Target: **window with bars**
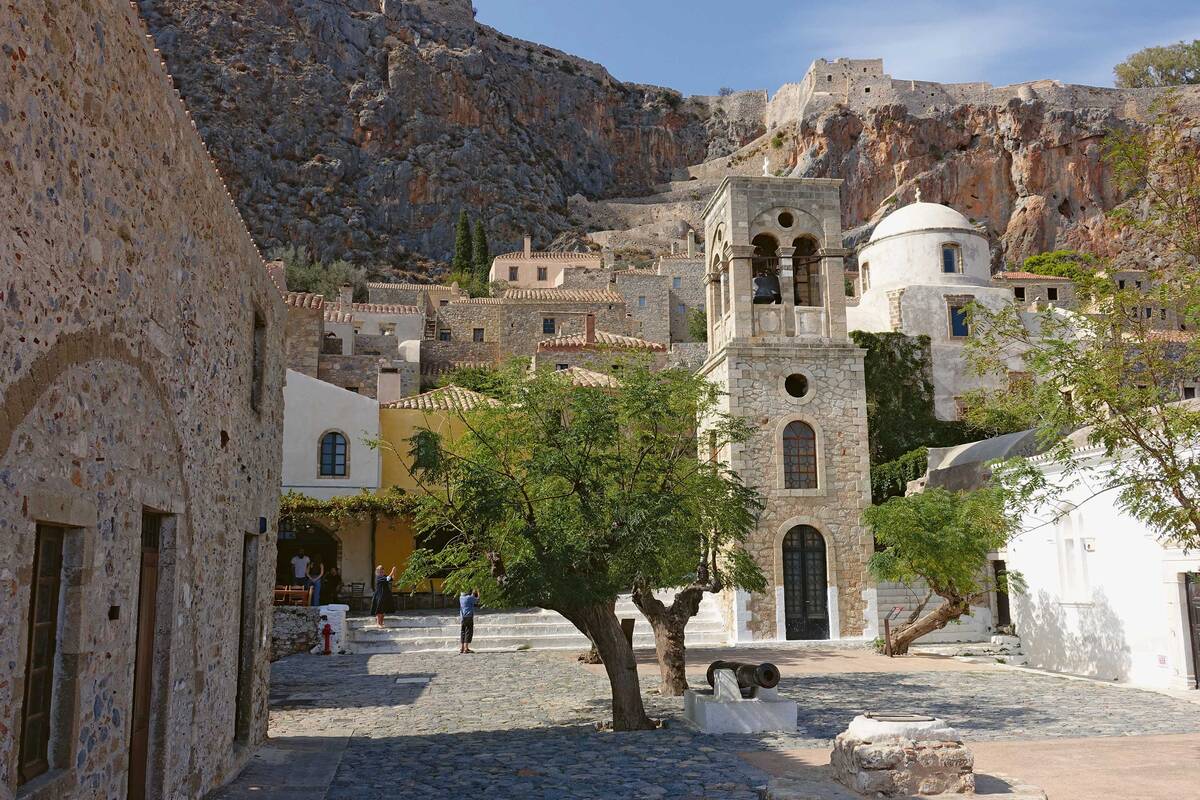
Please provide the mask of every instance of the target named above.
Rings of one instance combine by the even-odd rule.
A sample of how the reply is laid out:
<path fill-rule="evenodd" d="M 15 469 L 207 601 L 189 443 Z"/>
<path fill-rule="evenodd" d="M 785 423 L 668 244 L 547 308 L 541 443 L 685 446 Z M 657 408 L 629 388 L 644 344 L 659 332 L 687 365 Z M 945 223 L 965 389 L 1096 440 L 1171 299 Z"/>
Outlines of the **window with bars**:
<path fill-rule="evenodd" d="M 331 431 L 323 435 L 320 444 L 320 476 L 325 477 L 347 477 L 347 439 L 341 432 Z"/>
<path fill-rule="evenodd" d="M 555 318 L 551 318 L 547 317 L 542 319 L 542 333 L 552 335 L 555 333 Z"/>
<path fill-rule="evenodd" d="M 55 676 L 56 648 L 62 576 L 64 530 L 57 527 L 38 525 L 36 531 L 33 576 L 30 595 L 27 655 L 19 736 L 18 782 L 23 784 L 48 771 L 50 767 L 49 743 L 51 734 Z"/>
<path fill-rule="evenodd" d="M 785 428 L 783 435 L 783 449 L 785 489 L 818 489 L 818 477 L 815 432 L 811 426 L 799 420 L 790 422 Z"/>
<path fill-rule="evenodd" d="M 481 328 L 473 328 L 473 342 L 478 343 L 484 342 L 484 335 L 485 331 Z"/>

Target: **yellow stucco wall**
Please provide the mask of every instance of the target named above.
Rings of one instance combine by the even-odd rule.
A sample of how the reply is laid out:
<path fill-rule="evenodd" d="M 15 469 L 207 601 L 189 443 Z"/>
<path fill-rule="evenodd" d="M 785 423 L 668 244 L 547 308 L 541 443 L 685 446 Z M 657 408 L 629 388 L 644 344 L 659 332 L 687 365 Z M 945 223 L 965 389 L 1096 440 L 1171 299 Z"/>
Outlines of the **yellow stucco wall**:
<path fill-rule="evenodd" d="M 421 491 L 409 472 L 411 461 L 409 454 L 411 437 L 419 430 L 426 429 L 448 436 L 455 437 L 462 434 L 465 425 L 459 420 L 444 412 L 429 412 L 411 409 L 380 408 L 380 437 L 387 444 L 381 449 L 382 459 L 381 486 L 385 488 L 391 486 L 398 486 L 410 493 L 417 494 Z"/>

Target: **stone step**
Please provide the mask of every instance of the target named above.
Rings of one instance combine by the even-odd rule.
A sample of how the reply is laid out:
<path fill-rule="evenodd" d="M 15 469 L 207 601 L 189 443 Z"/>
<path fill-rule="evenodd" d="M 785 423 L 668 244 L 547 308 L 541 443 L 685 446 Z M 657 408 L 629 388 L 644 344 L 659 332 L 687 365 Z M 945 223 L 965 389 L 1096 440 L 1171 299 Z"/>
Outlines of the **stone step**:
<path fill-rule="evenodd" d="M 573 634 L 537 637 L 521 636 L 483 636 L 476 634 L 473 638 L 471 649 L 483 651 L 509 651 L 521 649 L 546 650 L 584 650 L 589 646 L 588 639 L 577 632 Z M 367 654 L 454 651 L 460 646 L 457 634 L 452 637 L 442 636 L 405 640 L 363 638 L 355 635 L 348 643 L 352 652 Z M 687 637 L 688 646 L 712 646 L 724 644 L 726 640 L 723 633 Z M 652 634 L 634 634 L 634 647 L 639 649 L 655 647 Z"/>
<path fill-rule="evenodd" d="M 349 627 L 353 635 L 364 640 L 372 639 L 411 640 L 433 637 L 457 637 L 461 628 L 457 620 L 450 624 L 435 626 L 405 627 L 394 626 L 376 627 L 373 620 L 365 624 L 357 624 Z M 547 637 L 578 634 L 577 629 L 569 623 L 523 624 L 510 624 L 498 625 L 477 618 L 475 626 L 476 635 Z M 724 634 L 723 626 L 717 621 L 706 622 L 694 620 L 686 626 L 687 635 L 710 634 Z M 638 621 L 634 629 L 635 635 L 653 632 L 646 621 Z"/>
<path fill-rule="evenodd" d="M 479 613 L 476 618 L 476 627 L 509 626 L 560 627 L 576 630 L 571 623 L 555 613 L 527 614 L 499 613 Z M 384 621 L 386 629 L 431 629 L 452 627 L 457 630 L 459 623 L 458 614 L 445 612 L 437 614 L 413 615 L 386 615 Z M 693 626 L 708 626 L 723 627 L 723 622 L 719 616 L 702 614 L 691 619 L 688 624 L 689 631 Z M 350 629 L 364 628 L 377 629 L 374 617 L 352 617 L 347 620 Z M 617 613 L 618 618 L 633 618 L 637 628 L 650 625 L 641 615 L 635 613 L 625 614 Z"/>

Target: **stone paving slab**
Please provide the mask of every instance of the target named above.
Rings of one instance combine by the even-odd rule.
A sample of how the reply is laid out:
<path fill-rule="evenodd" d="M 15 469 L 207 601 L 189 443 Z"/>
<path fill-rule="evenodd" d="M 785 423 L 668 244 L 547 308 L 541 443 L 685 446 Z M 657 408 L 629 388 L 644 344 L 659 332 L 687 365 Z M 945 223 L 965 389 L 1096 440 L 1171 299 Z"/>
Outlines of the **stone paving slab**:
<path fill-rule="evenodd" d="M 796 674 L 781 681 L 781 694 L 800 703 L 797 733 L 704 736 L 683 724 L 681 699 L 654 695 L 658 676 L 642 675 L 648 713 L 667 722 L 663 730 L 624 734 L 597 732 L 595 721 L 610 718 L 608 680 L 556 654 L 532 651 L 469 656 L 439 653 L 330 657 L 297 655 L 273 664 L 271 748 L 288 747 L 291 739 L 345 739 L 341 754 L 292 749 L 296 757 L 338 761 L 325 798 L 486 796 L 488 800 L 558 798 L 665 798 L 693 800 L 757 800 L 771 776 L 738 755 L 824 747 L 862 710 L 919 710 L 944 718 L 972 741 L 1200 732 L 1200 718 L 1193 703 L 1161 695 L 1008 670 L 822 674 Z M 223 800 L 264 796 L 251 785 L 269 786 L 272 757 L 256 763 L 221 796 Z"/>

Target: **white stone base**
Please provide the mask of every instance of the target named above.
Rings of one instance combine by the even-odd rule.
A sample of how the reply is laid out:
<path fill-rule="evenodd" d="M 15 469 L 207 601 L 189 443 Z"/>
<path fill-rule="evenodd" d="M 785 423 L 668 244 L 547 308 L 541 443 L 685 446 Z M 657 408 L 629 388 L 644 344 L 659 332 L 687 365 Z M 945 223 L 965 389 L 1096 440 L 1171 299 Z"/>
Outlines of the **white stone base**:
<path fill-rule="evenodd" d="M 863 800 L 864 796 L 854 792 L 834 780 L 831 767 L 826 766 L 809 768 L 800 772 L 770 779 L 764 796 L 766 800 Z M 977 775 L 975 794 L 941 795 L 946 799 L 955 798 L 989 800 L 1047 800 L 1047 795 L 1039 788 L 1002 775 Z M 892 797 L 890 800 L 928 800 L 928 796 L 918 797 Z"/>
<path fill-rule="evenodd" d="M 702 732 L 710 734 L 735 733 L 750 733 L 784 731 L 796 731 L 798 708 L 794 701 L 779 698 L 775 689 L 758 689 L 758 697 L 751 699 L 717 700 L 711 692 L 687 689 L 684 696 L 684 706 L 685 718 Z"/>

